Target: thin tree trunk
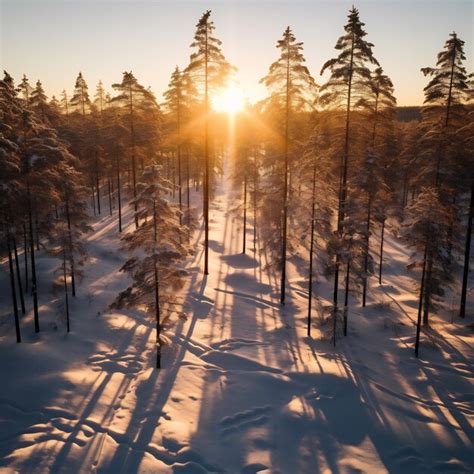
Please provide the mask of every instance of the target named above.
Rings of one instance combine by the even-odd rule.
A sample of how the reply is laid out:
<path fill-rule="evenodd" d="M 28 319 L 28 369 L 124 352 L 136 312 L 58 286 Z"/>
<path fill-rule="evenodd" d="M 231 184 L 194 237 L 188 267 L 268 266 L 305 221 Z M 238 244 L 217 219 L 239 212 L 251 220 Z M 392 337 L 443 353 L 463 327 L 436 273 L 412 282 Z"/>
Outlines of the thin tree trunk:
<path fill-rule="evenodd" d="M 254 183 L 253 202 L 253 239 L 253 250 L 256 254 L 257 234 L 257 191 L 258 187 L 257 183 L 258 179 L 257 164 L 257 154 L 255 151 L 254 164 L 254 174 L 253 179 Z"/>
<path fill-rule="evenodd" d="M 109 213 L 111 217 L 112 215 L 112 197 L 111 182 L 110 175 L 107 180 L 108 186 L 108 195 L 109 209 Z"/>
<path fill-rule="evenodd" d="M 247 176 L 245 173 L 244 180 L 244 191 L 243 189 L 244 199 L 243 220 L 243 246 L 242 253 L 245 254 L 246 252 L 246 239 L 247 217 Z"/>
<path fill-rule="evenodd" d="M 425 274 L 426 266 L 427 248 L 428 244 L 426 242 L 423 260 L 422 277 L 421 275 L 420 289 L 418 310 L 417 321 L 416 337 L 415 342 L 415 356 L 418 357 L 419 353 L 419 348 L 421 328 L 421 324 L 423 301 L 424 294 Z"/>
<path fill-rule="evenodd" d="M 24 248 L 24 258 L 25 278 L 25 293 L 29 292 L 28 291 L 29 280 L 28 269 L 28 247 L 27 232 L 25 223 L 23 221 L 23 228 Z"/>
<path fill-rule="evenodd" d="M 308 337 L 311 337 L 311 326 L 312 320 L 311 316 L 312 310 L 313 268 L 314 239 L 315 227 L 315 209 L 316 187 L 316 160 L 314 156 L 313 167 L 313 171 L 312 196 L 311 207 L 312 205 L 311 214 L 311 228 L 310 243 L 309 266 L 309 277 L 308 300 L 307 330 Z"/>
<path fill-rule="evenodd" d="M 209 225 L 209 127 L 208 120 L 209 108 L 208 85 L 208 64 L 209 60 L 208 41 L 208 29 L 206 26 L 205 43 L 205 102 L 204 145 L 205 173 L 204 172 L 203 207 L 204 214 L 205 234 L 204 265 L 204 274 L 208 275 L 209 271 L 208 264 Z"/>
<path fill-rule="evenodd" d="M 121 198 L 121 193 L 120 172 L 120 161 L 118 153 L 116 153 L 116 160 L 117 182 L 117 190 L 118 208 L 118 212 L 119 230 L 120 234 L 122 231 L 122 219 Z"/>
<path fill-rule="evenodd" d="M 343 224 L 345 216 L 345 204 L 347 192 L 347 172 L 349 152 L 350 113 L 351 109 L 352 82 L 353 78 L 353 67 L 354 55 L 355 39 L 353 34 L 352 36 L 349 75 L 348 92 L 346 108 L 346 119 L 345 134 L 344 151 L 342 163 L 339 197 L 339 202 L 337 230 L 339 236 L 342 240 L 343 228 Z M 339 264 L 340 266 L 339 252 L 336 252 L 335 272 L 334 285 L 333 300 L 335 308 L 335 312 L 337 313 L 338 297 Z"/>
<path fill-rule="evenodd" d="M 290 40 L 288 35 L 287 40 L 287 54 L 286 77 L 286 101 L 285 124 L 284 163 L 284 179 L 283 202 L 283 218 L 282 241 L 282 265 L 281 274 L 280 303 L 285 305 L 286 270 L 287 237 L 287 223 L 288 201 L 288 189 L 289 167 L 289 125 L 290 103 L 290 61 L 289 44 Z"/>
<path fill-rule="evenodd" d="M 133 99 L 133 95 L 132 88 L 130 85 L 129 94 L 130 123 L 131 143 L 131 159 L 132 175 L 133 187 L 134 209 L 134 216 L 136 230 L 138 227 L 138 205 L 137 200 L 136 177 L 136 169 L 135 146 L 134 118 Z"/>
<path fill-rule="evenodd" d="M 160 301 L 159 284 L 159 278 L 157 246 L 157 228 L 156 209 L 156 205 L 154 200 L 153 203 L 153 214 L 154 236 L 155 253 L 154 256 L 154 281 L 155 303 L 155 311 L 156 333 L 156 368 L 159 369 L 161 368 L 161 343 L 160 339 L 161 327 Z"/>
<path fill-rule="evenodd" d="M 70 331 L 70 327 L 69 308 L 69 302 L 68 298 L 67 281 L 66 260 L 66 253 L 64 248 L 63 251 L 63 277 L 64 283 L 65 301 L 66 315 L 66 319 L 67 333 L 71 332 Z"/>
<path fill-rule="evenodd" d="M 34 319 L 35 331 L 37 334 L 40 330 L 39 322 L 38 305 L 38 295 L 36 274 L 35 255 L 35 250 L 33 228 L 33 218 L 32 211 L 31 196 L 28 177 L 27 180 L 27 190 L 28 212 L 29 225 L 30 239 L 30 253 L 31 261 L 32 283 L 32 292 L 34 308 Z"/>
<path fill-rule="evenodd" d="M 7 238 L 8 256 L 9 264 L 10 280 L 13 306 L 15 323 L 16 337 L 17 343 L 21 343 L 21 337 L 19 321 L 19 317 L 17 301 L 15 287 L 13 263 L 11 250 L 10 239 L 10 235 L 8 230 Z"/>
<path fill-rule="evenodd" d="M 380 250 L 379 265 L 379 283 L 381 286 L 382 282 L 383 260 L 384 237 L 385 229 L 385 220 L 386 222 L 385 216 L 382 221 L 381 236 Z"/>
<path fill-rule="evenodd" d="M 22 313 L 23 315 L 26 313 L 25 309 L 25 305 L 23 292 L 21 278 L 20 267 L 17 248 L 16 239 L 13 235 L 12 240 L 15 259 L 15 262 L 17 278 L 18 287 L 20 299 Z"/>
<path fill-rule="evenodd" d="M 425 278 L 425 296 L 424 300 L 423 323 L 424 327 L 429 325 L 429 317 L 431 298 L 431 282 L 433 262 L 433 257 L 430 248 L 427 253 L 427 266 Z"/>
<path fill-rule="evenodd" d="M 348 314 L 348 302 L 350 282 L 350 259 L 348 259 L 346 270 L 345 287 L 344 312 L 343 310 L 344 327 L 343 332 L 344 330 L 344 336 L 347 336 Z"/>
<path fill-rule="evenodd" d="M 95 172 L 96 178 L 96 184 L 97 204 L 97 208 L 99 216 L 101 214 L 100 193 L 100 189 L 99 170 L 99 166 L 98 153 L 96 149 L 95 156 L 95 168 L 96 168 Z"/>
<path fill-rule="evenodd" d="M 68 231 L 68 238 L 70 254 L 71 281 L 72 296 L 75 297 L 76 295 L 75 272 L 75 268 L 74 253 L 72 237 L 72 229 L 70 216 L 69 203 L 69 199 L 66 195 L 66 202 L 65 202 Z"/>
<path fill-rule="evenodd" d="M 471 244 L 472 228 L 472 223 L 474 215 L 474 178 L 471 182 L 471 193 L 467 227 L 465 247 L 464 262 L 462 285 L 461 295 L 460 312 L 460 317 L 465 319 L 466 309 L 467 286 L 469 274 L 469 265 Z"/>
<path fill-rule="evenodd" d="M 366 234 L 366 245 L 364 255 L 364 270 L 363 285 L 362 302 L 362 306 L 365 307 L 366 305 L 366 298 L 368 282 L 368 274 L 367 276 L 368 268 L 369 252 L 370 248 L 369 243 L 370 245 L 370 228 L 371 218 L 372 198 L 372 194 L 369 190 L 367 211 Z"/>

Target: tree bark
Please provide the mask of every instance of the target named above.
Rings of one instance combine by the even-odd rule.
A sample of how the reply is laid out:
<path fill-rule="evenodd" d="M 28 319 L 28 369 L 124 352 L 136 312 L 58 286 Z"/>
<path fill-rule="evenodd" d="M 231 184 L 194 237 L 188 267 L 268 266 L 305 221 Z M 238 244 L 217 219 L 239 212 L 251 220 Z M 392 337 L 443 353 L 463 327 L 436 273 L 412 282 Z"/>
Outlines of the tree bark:
<path fill-rule="evenodd" d="M 34 235 L 33 230 L 33 219 L 32 210 L 31 195 L 29 183 L 29 179 L 27 177 L 27 192 L 28 214 L 29 225 L 30 239 L 30 252 L 31 262 L 32 284 L 32 291 L 34 311 L 34 321 L 35 331 L 37 334 L 40 330 L 39 322 L 38 303 L 38 295 L 36 274 L 35 255 Z"/>
<path fill-rule="evenodd" d="M 464 258 L 464 263 L 462 285 L 461 295 L 460 312 L 460 317 L 465 319 L 466 309 L 467 287 L 469 273 L 469 265 L 471 244 L 472 230 L 472 223 L 474 215 L 474 178 L 471 182 L 471 193 L 467 227 Z"/>
<path fill-rule="evenodd" d="M 244 199 L 243 218 L 243 244 L 242 253 L 245 254 L 246 252 L 246 238 L 247 216 L 247 176 L 245 173 L 244 180 L 244 187 L 243 194 Z"/>
<path fill-rule="evenodd" d="M 427 244 L 426 242 L 423 260 L 422 277 L 421 275 L 420 289 L 418 310 L 417 321 L 417 325 L 415 343 L 415 356 L 418 357 L 419 353 L 419 349 L 421 328 L 421 324 L 423 301 L 424 294 L 425 274 L 426 266 L 427 248 Z"/>
<path fill-rule="evenodd" d="M 66 321 L 67 333 L 71 332 L 70 331 L 70 327 L 69 308 L 68 294 L 67 285 L 67 281 L 66 260 L 66 253 L 64 247 L 63 250 L 63 277 L 64 283 L 65 301 L 66 317 Z"/>
<path fill-rule="evenodd" d="M 379 283 L 381 286 L 382 282 L 383 262 L 383 256 L 384 242 L 385 226 L 386 218 L 384 217 L 382 221 L 381 236 L 380 250 L 379 263 Z"/>
<path fill-rule="evenodd" d="M 18 308 L 15 287 L 13 263 L 11 250 L 10 237 L 9 231 L 8 230 L 7 238 L 8 256 L 9 264 L 10 280 L 12 296 L 14 315 L 16 335 L 16 339 L 17 343 L 21 343 L 21 334 L 20 330 Z"/>
<path fill-rule="evenodd" d="M 26 313 L 25 309 L 25 305 L 21 278 L 20 267 L 17 248 L 16 239 L 13 235 L 12 237 L 12 241 L 14 253 L 16 270 L 17 278 L 18 288 L 20 299 L 22 313 L 23 315 Z"/>

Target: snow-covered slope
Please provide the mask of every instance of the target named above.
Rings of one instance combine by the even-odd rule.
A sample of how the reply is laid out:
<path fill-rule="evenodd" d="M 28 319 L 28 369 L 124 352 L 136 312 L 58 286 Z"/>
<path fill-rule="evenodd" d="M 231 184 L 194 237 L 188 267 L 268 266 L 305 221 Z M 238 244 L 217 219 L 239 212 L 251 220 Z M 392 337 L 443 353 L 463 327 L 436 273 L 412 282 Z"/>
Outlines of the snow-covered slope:
<path fill-rule="evenodd" d="M 188 318 L 169 325 L 162 371 L 154 369 L 154 323 L 138 311 L 111 311 L 106 309 L 117 293 L 127 285 L 127 276 L 118 271 L 125 258 L 120 250 L 115 216 L 96 219 L 87 243 L 90 259 L 77 295 L 72 304 L 72 331 L 68 336 L 56 309 L 63 295 L 51 293 L 53 259 L 40 255 L 41 334 L 34 335 L 31 313 L 22 319 L 23 344 L 15 344 L 9 307 L 7 274 L 2 270 L 0 345 L 0 472 L 108 472 L 112 473 L 181 472 L 272 472 L 276 473 L 371 472 L 423 473 L 474 472 L 473 428 L 474 410 L 473 335 L 464 326 L 437 319 L 422 341 L 420 360 L 413 357 L 414 328 L 411 319 L 417 312 L 412 278 L 405 274 L 406 250 L 388 239 L 385 283 L 381 287 L 372 282 L 371 297 L 365 310 L 355 303 L 350 308 L 348 337 L 338 339 L 335 349 L 327 338 L 328 324 L 315 317 L 312 340 L 306 337 L 305 267 L 294 259 L 289 267 L 291 294 L 284 309 L 279 305 L 275 276 L 266 270 L 265 256 L 252 253 L 252 233 L 249 228 L 247 254 L 242 256 L 240 219 L 228 210 L 234 206 L 236 197 L 223 177 L 211 209 L 210 275 L 204 278 L 200 270 L 203 248 L 197 243 L 195 260 L 188 262 L 191 275 L 185 306 Z M 329 303 L 330 285 L 320 278 L 314 292 L 321 296 L 315 304 L 320 308 Z"/>

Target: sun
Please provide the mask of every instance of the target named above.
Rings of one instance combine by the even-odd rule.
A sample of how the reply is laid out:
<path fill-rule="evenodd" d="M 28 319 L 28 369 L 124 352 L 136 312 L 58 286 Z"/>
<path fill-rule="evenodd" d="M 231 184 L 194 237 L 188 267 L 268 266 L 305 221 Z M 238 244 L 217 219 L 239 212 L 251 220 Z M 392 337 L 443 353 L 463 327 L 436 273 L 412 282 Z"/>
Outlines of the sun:
<path fill-rule="evenodd" d="M 213 97 L 212 102 L 212 106 L 215 111 L 221 113 L 234 114 L 238 112 L 244 108 L 245 102 L 245 98 L 242 90 L 238 86 L 234 85 L 230 85 L 221 91 Z"/>

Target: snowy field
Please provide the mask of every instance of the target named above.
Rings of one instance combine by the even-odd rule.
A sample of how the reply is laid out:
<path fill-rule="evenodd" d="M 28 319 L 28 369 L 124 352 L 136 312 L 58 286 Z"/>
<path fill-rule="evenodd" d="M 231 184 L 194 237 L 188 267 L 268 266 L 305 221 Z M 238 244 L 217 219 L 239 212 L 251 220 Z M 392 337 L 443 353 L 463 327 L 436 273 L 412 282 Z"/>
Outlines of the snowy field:
<path fill-rule="evenodd" d="M 1 272 L 0 329 L 0 472 L 42 473 L 49 472 L 157 473 L 254 472 L 288 473 L 426 473 L 474 473 L 474 372 L 473 325 L 459 324 L 448 310 L 442 317 L 433 315 L 432 329 L 423 334 L 419 360 L 413 353 L 417 304 L 414 277 L 406 273 L 407 251 L 389 236 L 387 243 L 384 284 L 380 287 L 373 277 L 367 308 L 354 301 L 350 308 L 348 337 L 340 337 L 334 349 L 329 337 L 330 325 L 321 318 L 322 308 L 328 305 L 331 285 L 318 275 L 312 340 L 306 336 L 307 267 L 294 258 L 289 265 L 290 295 L 284 309 L 279 305 L 277 277 L 266 270 L 265 255 L 253 254 L 252 228 L 248 229 L 248 254 L 241 255 L 241 220 L 231 209 L 237 199 L 224 180 L 220 182 L 211 208 L 210 241 L 210 275 L 204 279 L 201 271 L 202 245 L 196 244 L 196 257 L 189 260 L 190 282 L 185 295 L 187 320 L 179 319 L 168 325 L 162 371 L 154 369 L 155 341 L 154 322 L 138 311 L 110 311 L 107 306 L 128 283 L 128 277 L 118 271 L 126 257 L 119 249 L 116 215 L 93 219 L 93 231 L 86 239 L 90 257 L 76 298 L 72 301 L 71 332 L 68 336 L 60 313 L 62 292 L 52 290 L 53 270 L 58 261 L 39 252 L 40 334 L 34 335 L 30 298 L 27 316 L 21 320 L 24 343 L 15 344 L 5 261 Z M 203 241 L 198 230 L 195 241 Z"/>

